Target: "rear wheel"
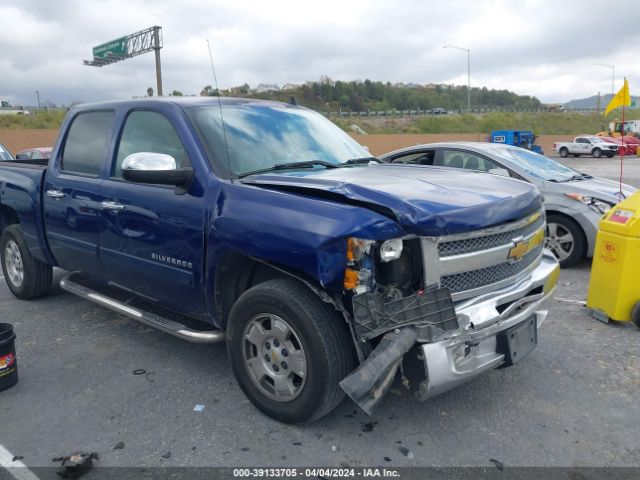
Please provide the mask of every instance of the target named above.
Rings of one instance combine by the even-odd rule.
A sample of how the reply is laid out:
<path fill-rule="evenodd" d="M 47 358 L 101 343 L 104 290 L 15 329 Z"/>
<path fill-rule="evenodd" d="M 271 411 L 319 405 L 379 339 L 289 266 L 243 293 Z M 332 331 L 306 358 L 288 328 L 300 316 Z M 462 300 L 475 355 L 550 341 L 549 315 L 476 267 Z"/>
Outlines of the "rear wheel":
<path fill-rule="evenodd" d="M 560 149 L 559 153 L 562 158 L 567 158 L 569 154 L 569 152 L 567 148 L 564 147 Z"/>
<path fill-rule="evenodd" d="M 52 282 L 52 267 L 34 258 L 27 247 L 20 225 L 15 224 L 6 228 L 0 239 L 0 253 L 3 271 L 8 287 L 17 298 L 28 300 L 49 294 Z"/>
<path fill-rule="evenodd" d="M 592 156 L 595 158 L 600 158 L 602 155 L 602 151 L 598 148 L 594 148 L 592 152 Z"/>
<path fill-rule="evenodd" d="M 353 346 L 344 321 L 329 304 L 323 302 L 307 287 L 292 279 L 275 279 L 257 285 L 243 293 L 234 305 L 230 314 L 227 331 L 227 348 L 234 374 L 241 388 L 252 403 L 265 414 L 285 423 L 307 423 L 312 422 L 331 412 L 344 398 L 344 394 L 338 384 L 354 367 L 355 361 Z"/>
<path fill-rule="evenodd" d="M 574 265 L 584 258 L 586 251 L 586 242 L 581 228 L 576 222 L 569 218 L 562 215 L 552 214 L 548 214 L 547 219 L 545 245 L 555 255 L 559 262 L 561 267 L 566 268 Z"/>

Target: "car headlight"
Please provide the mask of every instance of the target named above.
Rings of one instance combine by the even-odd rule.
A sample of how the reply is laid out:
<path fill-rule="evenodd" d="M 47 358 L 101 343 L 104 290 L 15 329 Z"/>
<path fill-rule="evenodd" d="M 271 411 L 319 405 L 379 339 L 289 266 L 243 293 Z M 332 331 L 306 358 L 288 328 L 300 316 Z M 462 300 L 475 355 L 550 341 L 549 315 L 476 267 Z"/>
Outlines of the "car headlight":
<path fill-rule="evenodd" d="M 383 262 L 387 262 L 399 259 L 402 253 L 403 247 L 403 243 L 402 239 L 394 239 L 383 242 L 380 246 L 380 260 Z"/>
<path fill-rule="evenodd" d="M 565 196 L 573 200 L 578 201 L 586 205 L 599 214 L 603 215 L 609 211 L 615 204 L 599 199 L 586 195 L 575 193 L 566 193 Z"/>
<path fill-rule="evenodd" d="M 402 256 L 403 248 L 403 239 L 393 239 L 380 242 L 378 241 L 351 237 L 347 239 L 346 260 L 346 265 L 344 279 L 344 289 L 360 293 L 373 290 L 375 287 L 376 263 L 378 260 L 383 263 L 387 263 L 398 259 Z"/>

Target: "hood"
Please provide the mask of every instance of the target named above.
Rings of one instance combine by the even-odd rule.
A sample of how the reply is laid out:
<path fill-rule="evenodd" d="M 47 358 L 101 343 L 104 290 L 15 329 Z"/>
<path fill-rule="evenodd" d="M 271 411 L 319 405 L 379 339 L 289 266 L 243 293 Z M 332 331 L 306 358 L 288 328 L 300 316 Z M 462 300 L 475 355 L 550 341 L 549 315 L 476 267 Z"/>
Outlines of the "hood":
<path fill-rule="evenodd" d="M 587 179 L 562 183 L 554 184 L 555 189 L 563 191 L 560 193 L 577 193 L 590 196 L 616 205 L 620 200 L 618 196 L 620 189 L 620 185 L 619 181 L 600 178 Z M 637 189 L 629 185 L 622 183 L 622 191 L 625 198 L 633 194 Z"/>
<path fill-rule="evenodd" d="M 518 219 L 539 209 L 541 205 L 541 197 L 537 189 L 531 184 L 495 175 L 445 168 L 429 168 L 395 165 L 374 165 L 321 170 L 290 171 L 283 174 L 261 174 L 243 178 L 241 182 L 257 186 L 315 196 L 358 205 L 375 210 L 396 220 L 407 233 L 431 236 L 436 236 L 459 233 L 485 228 Z"/>

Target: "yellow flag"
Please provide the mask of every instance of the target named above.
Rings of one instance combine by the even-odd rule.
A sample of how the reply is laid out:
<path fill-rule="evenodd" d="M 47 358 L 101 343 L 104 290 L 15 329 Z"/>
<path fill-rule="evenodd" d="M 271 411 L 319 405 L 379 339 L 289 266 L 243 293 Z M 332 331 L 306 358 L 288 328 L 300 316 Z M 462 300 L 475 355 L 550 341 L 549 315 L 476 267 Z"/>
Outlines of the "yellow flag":
<path fill-rule="evenodd" d="M 607 116 L 609 112 L 614 109 L 623 106 L 631 106 L 631 100 L 629 92 L 628 82 L 625 78 L 623 87 L 619 91 L 612 99 L 607 106 L 603 116 Z"/>

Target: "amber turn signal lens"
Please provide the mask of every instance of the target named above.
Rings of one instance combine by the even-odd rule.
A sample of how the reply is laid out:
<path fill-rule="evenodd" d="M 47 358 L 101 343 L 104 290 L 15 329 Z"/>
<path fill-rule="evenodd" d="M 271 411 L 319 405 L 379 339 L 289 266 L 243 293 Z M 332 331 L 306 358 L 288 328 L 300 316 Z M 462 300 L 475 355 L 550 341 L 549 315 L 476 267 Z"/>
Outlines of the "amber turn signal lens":
<path fill-rule="evenodd" d="M 343 285 L 345 290 L 352 290 L 356 288 L 358 284 L 358 272 L 354 270 L 346 268 L 344 276 L 344 281 Z"/>

